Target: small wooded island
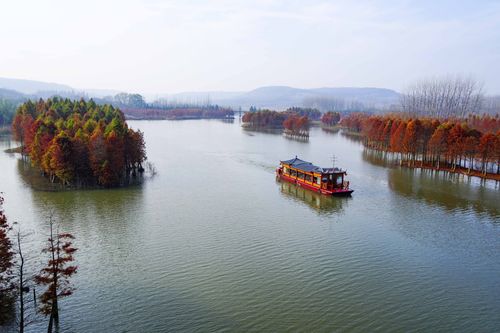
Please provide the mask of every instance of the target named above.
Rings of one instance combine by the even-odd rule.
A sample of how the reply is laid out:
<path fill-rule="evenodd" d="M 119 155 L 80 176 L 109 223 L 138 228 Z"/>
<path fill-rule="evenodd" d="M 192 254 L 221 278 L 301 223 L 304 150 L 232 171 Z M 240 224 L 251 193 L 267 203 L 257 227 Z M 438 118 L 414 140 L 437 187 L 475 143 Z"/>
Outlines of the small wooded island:
<path fill-rule="evenodd" d="M 14 138 L 21 142 L 21 154 L 30 161 L 32 166 L 39 169 L 53 182 L 80 187 L 94 186 L 105 187 L 121 186 L 127 184 L 130 176 L 134 177 L 144 171 L 142 164 L 146 159 L 146 154 L 143 133 L 128 128 L 123 113 L 118 109 L 109 104 L 99 105 L 92 100 L 72 100 L 55 97 L 35 102 L 29 100 L 18 107 L 12 126 Z"/>
<path fill-rule="evenodd" d="M 286 136 L 308 138 L 309 136 L 309 128 L 312 122 L 321 122 L 322 125 L 329 126 L 335 126 L 338 122 L 341 115 L 337 112 L 329 112 L 322 114 L 318 109 L 296 107 L 292 107 L 282 112 L 270 110 L 258 110 L 254 109 L 244 114 L 242 118 L 243 126 L 248 129 L 257 130 L 277 130 L 282 131 Z"/>

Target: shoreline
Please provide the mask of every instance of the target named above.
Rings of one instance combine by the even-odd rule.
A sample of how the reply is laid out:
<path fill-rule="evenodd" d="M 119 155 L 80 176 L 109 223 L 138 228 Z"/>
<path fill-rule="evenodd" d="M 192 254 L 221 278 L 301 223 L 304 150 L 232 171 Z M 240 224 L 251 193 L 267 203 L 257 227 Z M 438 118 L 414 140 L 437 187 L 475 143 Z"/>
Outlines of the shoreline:
<path fill-rule="evenodd" d="M 500 181 L 500 174 L 494 173 L 487 173 L 485 174 L 479 171 L 475 170 L 470 170 L 470 171 L 466 168 L 456 166 L 454 170 L 450 167 L 446 166 L 438 168 L 428 163 L 421 164 L 420 161 L 415 162 L 415 165 L 411 165 L 409 161 L 401 161 L 400 166 L 413 169 L 420 169 L 431 170 L 441 172 L 447 172 L 456 174 L 460 174 L 471 177 L 477 177 L 485 180 L 489 180 Z"/>

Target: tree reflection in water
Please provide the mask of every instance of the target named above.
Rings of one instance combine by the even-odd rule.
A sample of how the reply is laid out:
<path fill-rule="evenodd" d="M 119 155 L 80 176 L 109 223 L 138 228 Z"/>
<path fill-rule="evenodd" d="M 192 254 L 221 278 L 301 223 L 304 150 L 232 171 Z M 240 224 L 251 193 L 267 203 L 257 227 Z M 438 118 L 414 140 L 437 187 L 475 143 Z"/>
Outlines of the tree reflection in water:
<path fill-rule="evenodd" d="M 390 189 L 401 195 L 422 201 L 428 204 L 438 205 L 443 208 L 450 211 L 458 209 L 461 210 L 467 210 L 471 209 L 480 214 L 485 213 L 492 217 L 496 218 L 500 217 L 500 207 L 498 204 L 500 183 L 490 180 L 484 180 L 459 174 L 425 169 L 414 169 L 399 166 L 394 156 L 390 153 L 383 152 L 366 149 L 363 152 L 363 160 L 368 162 L 373 165 L 388 168 L 388 184 Z"/>

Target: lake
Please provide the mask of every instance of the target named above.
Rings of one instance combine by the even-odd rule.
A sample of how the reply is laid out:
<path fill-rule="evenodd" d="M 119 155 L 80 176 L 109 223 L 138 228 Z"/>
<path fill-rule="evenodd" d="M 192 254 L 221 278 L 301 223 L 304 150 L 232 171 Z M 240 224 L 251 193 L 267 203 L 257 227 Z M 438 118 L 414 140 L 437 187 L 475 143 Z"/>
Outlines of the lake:
<path fill-rule="evenodd" d="M 74 276 L 75 294 L 61 302 L 61 332 L 97 332 L 316 331 L 320 332 L 343 331 L 458 331 L 491 332 L 500 329 L 500 189 L 498 183 L 435 172 L 404 169 L 388 165 L 382 155 L 364 150 L 361 144 L 338 133 L 329 133 L 313 127 L 308 142 L 295 141 L 276 134 L 243 130 L 237 118 L 233 123 L 211 120 L 175 121 L 129 121 L 130 127 L 144 131 L 149 161 L 155 164 L 158 174 L 141 185 L 122 189 L 49 192 L 37 191 L 26 185 L 18 156 L 2 152 L 15 144 L 4 137 L 0 142 L 0 188 L 6 199 L 4 207 L 10 222 L 19 221 L 23 230 L 31 233 L 25 241 L 29 274 L 40 268 L 45 258 L 39 253 L 48 232 L 47 217 L 51 212 L 55 215 L 61 230 L 73 233 L 76 238 L 78 274 Z M 276 180 L 274 172 L 280 161 L 296 156 L 324 167 L 332 166 L 332 155 L 336 156 L 336 166 L 347 169 L 349 183 L 355 191 L 351 198 L 329 198 Z M 28 325 L 27 332 L 46 331 L 47 319 Z"/>

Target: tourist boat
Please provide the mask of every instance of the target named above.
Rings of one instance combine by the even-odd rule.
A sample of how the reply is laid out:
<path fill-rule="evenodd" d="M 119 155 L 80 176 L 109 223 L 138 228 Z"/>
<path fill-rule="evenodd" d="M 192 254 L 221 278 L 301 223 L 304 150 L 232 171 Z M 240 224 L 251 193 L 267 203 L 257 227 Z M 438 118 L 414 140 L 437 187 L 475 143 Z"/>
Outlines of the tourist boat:
<path fill-rule="evenodd" d="M 291 160 L 280 161 L 280 165 L 276 170 L 276 174 L 277 178 L 290 182 L 325 195 L 348 196 L 354 191 L 349 188 L 349 181 L 345 181 L 346 171 L 336 167 L 328 168 L 322 168 L 300 159 L 297 156 Z"/>

